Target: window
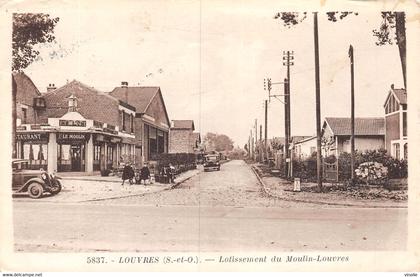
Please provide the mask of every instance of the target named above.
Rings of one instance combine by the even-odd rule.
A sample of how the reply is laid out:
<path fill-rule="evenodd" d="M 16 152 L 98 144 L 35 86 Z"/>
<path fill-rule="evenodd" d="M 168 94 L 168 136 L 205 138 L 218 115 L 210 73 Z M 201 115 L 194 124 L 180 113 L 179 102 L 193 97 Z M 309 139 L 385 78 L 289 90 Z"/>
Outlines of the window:
<path fill-rule="evenodd" d="M 313 152 L 314 154 L 316 151 L 316 147 L 315 146 L 311 146 L 311 156 Z"/>
<path fill-rule="evenodd" d="M 407 112 L 403 112 L 403 136 L 407 136 Z"/>
<path fill-rule="evenodd" d="M 130 114 L 130 132 L 133 133 L 134 133 L 134 118 L 133 114 Z"/>
<path fill-rule="evenodd" d="M 400 159 L 400 147 L 399 143 L 395 143 L 394 146 L 394 154 L 396 159 Z"/>
<path fill-rule="evenodd" d="M 158 130 L 157 134 L 157 138 L 158 148 L 157 150 L 159 154 L 162 153 L 164 153 L 164 135 L 163 131 L 159 130 Z"/>
<path fill-rule="evenodd" d="M 122 111 L 122 130 L 125 131 L 126 131 L 125 118 L 125 113 L 126 112 Z"/>
<path fill-rule="evenodd" d="M 404 146 L 404 159 L 407 160 L 408 158 L 408 143 L 405 143 Z"/>
<path fill-rule="evenodd" d="M 100 159 L 101 152 L 101 148 L 100 145 L 94 145 L 94 161 L 99 161 Z"/>
<path fill-rule="evenodd" d="M 26 124 L 27 122 L 27 108 L 22 108 L 22 124 Z"/>

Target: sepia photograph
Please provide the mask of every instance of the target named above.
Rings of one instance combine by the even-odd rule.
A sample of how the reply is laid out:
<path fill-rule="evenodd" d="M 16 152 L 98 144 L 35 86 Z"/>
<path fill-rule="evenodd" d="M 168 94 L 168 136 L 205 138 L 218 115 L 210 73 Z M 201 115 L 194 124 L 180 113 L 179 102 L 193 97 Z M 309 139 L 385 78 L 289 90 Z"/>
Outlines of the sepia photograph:
<path fill-rule="evenodd" d="M 3 233 L 0 267 L 2 271 L 18 272 L 27 269 L 43 272 L 49 255 L 61 257 L 53 271 L 65 268 L 66 259 L 73 259 L 76 268 L 107 270 L 114 266 L 120 270 L 168 270 L 165 265 L 189 271 L 242 270 L 296 271 L 319 267 L 324 271 L 360 271 L 356 264 L 369 264 L 368 271 L 419 271 L 417 222 L 419 190 L 413 182 L 418 164 L 417 150 L 419 113 L 416 87 L 420 2 L 342 1 L 348 3 L 299 1 L 280 4 L 276 1 L 160 1 L 77 1 L 73 3 L 49 1 L 11 1 L 1 5 L 4 57 L 1 69 L 3 149 L 2 157 L 1 224 L 7 227 Z M 27 265 L 18 257 L 31 257 Z M 385 261 L 388 255 L 396 259 L 394 263 Z"/>

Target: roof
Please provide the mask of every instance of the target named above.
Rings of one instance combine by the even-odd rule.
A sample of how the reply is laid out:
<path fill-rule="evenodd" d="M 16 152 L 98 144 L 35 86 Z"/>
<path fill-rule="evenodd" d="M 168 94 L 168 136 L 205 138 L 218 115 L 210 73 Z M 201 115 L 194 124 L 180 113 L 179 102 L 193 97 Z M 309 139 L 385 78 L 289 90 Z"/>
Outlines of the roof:
<path fill-rule="evenodd" d="M 195 130 L 194 125 L 194 121 L 192 120 L 172 120 L 172 124 L 171 129 L 190 129 Z"/>
<path fill-rule="evenodd" d="M 360 136 L 380 136 L 385 135 L 385 127 L 384 118 L 380 117 L 367 117 L 365 118 L 355 118 L 355 135 Z M 333 134 L 337 136 L 344 135 L 351 135 L 351 118 L 327 117 L 324 122 L 330 127 Z"/>
<path fill-rule="evenodd" d="M 384 107 L 386 106 L 388 102 L 391 95 L 394 95 L 397 101 L 401 104 L 406 105 L 407 103 L 407 93 L 405 89 L 401 88 L 402 89 L 397 89 L 391 88 L 391 89 L 388 94 L 384 103 Z"/>
<path fill-rule="evenodd" d="M 295 143 L 299 142 L 306 139 L 313 137 L 311 136 L 292 136 L 291 139 L 292 142 Z"/>
<path fill-rule="evenodd" d="M 161 89 L 158 87 L 115 87 L 109 94 L 135 107 L 138 113 L 145 113 L 149 105 L 155 96 Z"/>
<path fill-rule="evenodd" d="M 59 88 L 43 94 L 47 104 L 46 115 L 48 117 L 58 118 L 68 113 L 67 97 L 74 95 L 79 99 L 78 112 L 86 118 L 95 120 L 113 125 L 118 125 L 119 121 L 118 106 L 120 102 L 118 99 L 106 93 L 97 90 L 76 80 L 74 80 L 69 83 Z"/>
<path fill-rule="evenodd" d="M 393 89 L 393 91 L 396 96 L 396 97 L 400 103 L 401 104 L 407 104 L 407 94 L 405 89 Z"/>
<path fill-rule="evenodd" d="M 293 143 L 295 144 L 299 144 L 312 140 L 318 138 L 315 136 L 309 136 L 311 137 L 306 137 L 300 140 L 297 140 Z"/>

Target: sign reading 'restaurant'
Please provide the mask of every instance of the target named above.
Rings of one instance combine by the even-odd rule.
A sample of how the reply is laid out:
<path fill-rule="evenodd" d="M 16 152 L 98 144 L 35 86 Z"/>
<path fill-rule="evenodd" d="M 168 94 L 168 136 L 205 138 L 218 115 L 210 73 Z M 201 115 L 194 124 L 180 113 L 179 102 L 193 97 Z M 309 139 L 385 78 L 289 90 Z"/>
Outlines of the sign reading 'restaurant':
<path fill-rule="evenodd" d="M 82 120 L 59 120 L 59 126 L 63 126 L 76 127 L 86 127 L 86 121 Z"/>
<path fill-rule="evenodd" d="M 17 133 L 16 135 L 16 139 L 19 141 L 31 141 L 35 142 L 48 141 L 48 134 L 44 133 Z"/>

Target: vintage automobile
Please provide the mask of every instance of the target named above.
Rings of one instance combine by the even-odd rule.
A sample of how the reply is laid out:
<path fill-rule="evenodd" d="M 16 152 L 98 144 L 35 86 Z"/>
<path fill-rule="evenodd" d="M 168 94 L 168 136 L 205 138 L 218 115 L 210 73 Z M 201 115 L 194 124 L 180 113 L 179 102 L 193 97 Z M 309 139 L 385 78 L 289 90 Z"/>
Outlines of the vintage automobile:
<path fill-rule="evenodd" d="M 47 172 L 43 169 L 37 170 L 32 170 L 28 169 L 28 161 L 21 159 L 13 159 L 12 162 L 12 190 L 14 195 L 23 194 L 28 194 L 32 198 L 40 198 L 44 192 L 50 193 L 52 196 L 57 194 L 62 190 L 62 186 L 59 180 L 58 181 L 59 177 L 52 173 L 51 174 Z"/>
<path fill-rule="evenodd" d="M 204 161 L 204 171 L 215 170 L 220 170 L 220 158 L 218 154 L 208 154 L 210 155 L 206 155 Z"/>

